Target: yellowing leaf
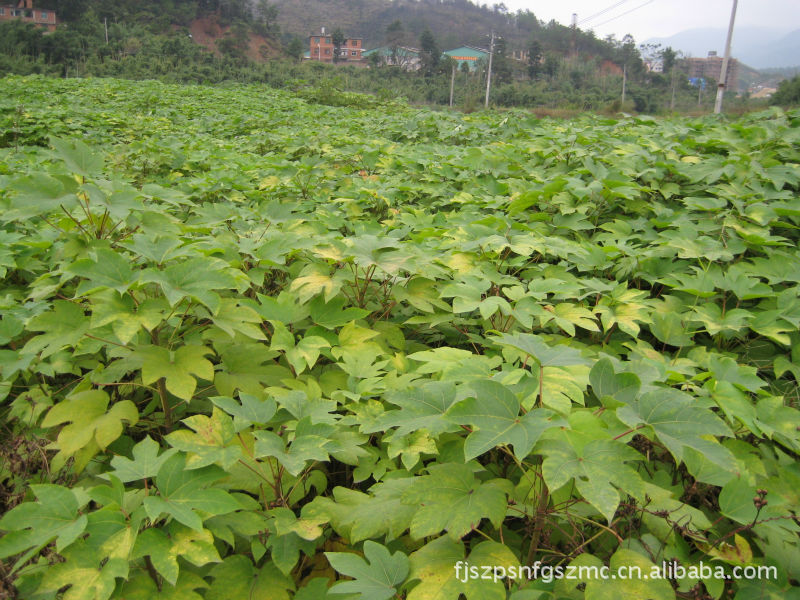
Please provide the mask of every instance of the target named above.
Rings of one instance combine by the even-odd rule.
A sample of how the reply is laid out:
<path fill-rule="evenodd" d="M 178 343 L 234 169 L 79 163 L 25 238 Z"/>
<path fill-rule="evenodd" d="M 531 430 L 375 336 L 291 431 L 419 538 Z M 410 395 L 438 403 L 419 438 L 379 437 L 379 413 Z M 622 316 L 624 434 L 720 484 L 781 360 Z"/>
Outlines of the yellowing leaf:
<path fill-rule="evenodd" d="M 175 351 L 171 351 L 163 347 L 151 345 L 137 347 L 135 354 L 142 361 L 142 382 L 146 385 L 153 383 L 163 377 L 165 381 L 167 390 L 182 399 L 190 401 L 196 388 L 196 377 L 211 381 L 214 377 L 214 371 L 213 364 L 204 357 L 214 353 L 208 348 L 192 345 L 182 346 Z"/>

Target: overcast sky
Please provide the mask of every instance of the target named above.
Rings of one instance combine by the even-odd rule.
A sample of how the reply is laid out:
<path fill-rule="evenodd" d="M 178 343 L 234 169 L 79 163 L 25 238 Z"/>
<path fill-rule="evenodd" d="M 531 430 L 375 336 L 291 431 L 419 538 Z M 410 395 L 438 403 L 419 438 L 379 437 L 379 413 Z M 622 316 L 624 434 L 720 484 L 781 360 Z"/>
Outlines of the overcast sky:
<path fill-rule="evenodd" d="M 727 28 L 733 1 L 725 0 L 504 0 L 505 5 L 512 11 L 527 9 L 546 22 L 553 19 L 566 25 L 570 24 L 573 13 L 577 13 L 580 29 L 593 29 L 599 38 L 614 33 L 620 38 L 629 32 L 639 42 L 652 37 L 667 37 L 682 30 L 708 27 Z M 787 32 L 800 27 L 800 0 L 739 0 L 736 18 L 736 26 L 775 27 Z M 496 4 L 496 0 L 482 0 L 491 5 Z"/>

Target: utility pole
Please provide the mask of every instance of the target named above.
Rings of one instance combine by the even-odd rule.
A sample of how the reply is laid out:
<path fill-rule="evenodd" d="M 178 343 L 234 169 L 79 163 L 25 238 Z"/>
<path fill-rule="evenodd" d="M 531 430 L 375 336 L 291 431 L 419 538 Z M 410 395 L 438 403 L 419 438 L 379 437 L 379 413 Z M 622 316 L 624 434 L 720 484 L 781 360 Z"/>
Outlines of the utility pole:
<path fill-rule="evenodd" d="M 485 98 L 485 108 L 488 108 L 489 104 L 490 90 L 491 86 L 492 64 L 494 47 L 495 37 L 494 31 L 492 29 L 491 37 L 489 59 L 488 69 L 487 74 L 487 82 Z"/>
<path fill-rule="evenodd" d="M 722 110 L 722 103 L 725 90 L 728 70 L 728 66 L 730 58 L 731 43 L 738 0 L 733 0 L 733 3 L 728 31 L 727 35 L 725 51 L 717 91 L 714 113 L 719 115 Z"/>
<path fill-rule="evenodd" d="M 676 82 L 675 69 L 674 64 L 671 70 L 671 81 L 672 85 L 670 105 L 670 111 L 674 111 L 675 107 Z"/>
<path fill-rule="evenodd" d="M 622 93 L 621 102 L 622 106 L 622 110 L 624 110 L 625 98 L 626 93 L 627 71 L 627 63 L 624 63 L 623 68 L 623 72 Z"/>
<path fill-rule="evenodd" d="M 449 106 L 452 108 L 453 107 L 454 93 L 454 87 L 456 71 L 456 66 L 457 62 L 453 61 L 451 77 L 450 88 Z"/>
<path fill-rule="evenodd" d="M 578 17 L 577 13 L 573 13 L 572 15 L 571 30 L 572 28 L 571 45 L 571 55 L 574 60 L 577 54 L 576 45 L 577 23 Z"/>

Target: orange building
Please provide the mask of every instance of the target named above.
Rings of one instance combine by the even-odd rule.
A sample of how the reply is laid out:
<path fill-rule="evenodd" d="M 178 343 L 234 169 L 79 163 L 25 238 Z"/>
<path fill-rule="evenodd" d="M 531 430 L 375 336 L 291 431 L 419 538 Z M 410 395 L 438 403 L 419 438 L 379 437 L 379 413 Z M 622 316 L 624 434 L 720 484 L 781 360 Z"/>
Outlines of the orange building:
<path fill-rule="evenodd" d="M 312 60 L 326 62 L 333 62 L 335 50 L 331 33 L 326 31 L 326 27 L 322 27 L 319 33 L 312 34 L 309 38 L 309 49 L 308 58 Z M 346 38 L 340 49 L 339 62 L 361 62 L 362 58 L 363 44 L 363 38 Z"/>
<path fill-rule="evenodd" d="M 43 9 L 43 10 L 33 8 L 33 0 L 20 0 L 14 4 L 6 5 L 0 5 L 0 21 L 19 19 L 23 21 L 47 28 L 51 32 L 55 30 L 57 25 L 57 17 L 55 11 Z"/>

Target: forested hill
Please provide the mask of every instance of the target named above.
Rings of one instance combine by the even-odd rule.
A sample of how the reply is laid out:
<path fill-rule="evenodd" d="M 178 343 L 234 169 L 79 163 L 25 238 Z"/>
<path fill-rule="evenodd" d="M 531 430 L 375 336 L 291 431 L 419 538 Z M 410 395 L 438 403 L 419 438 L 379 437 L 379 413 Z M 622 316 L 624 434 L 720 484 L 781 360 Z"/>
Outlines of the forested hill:
<path fill-rule="evenodd" d="M 488 46 L 488 33 L 493 30 L 505 39 L 509 51 L 527 49 L 530 39 L 537 38 L 545 51 L 565 54 L 573 50 L 580 54 L 614 60 L 613 46 L 597 39 L 589 32 L 575 31 L 554 22 L 546 24 L 529 11 L 509 12 L 502 4 L 481 6 L 468 0 L 152 0 L 145 2 L 138 0 L 37 0 L 37 6 L 56 10 L 62 22 L 77 24 L 88 19 L 97 22 L 105 19 L 114 24 L 138 24 L 162 31 L 175 26 L 189 26 L 198 19 L 211 15 L 226 23 L 246 22 L 256 27 L 256 32 L 268 36 L 281 37 L 286 44 L 294 35 L 302 39 L 318 27 L 341 28 L 345 35 L 363 37 L 367 48 L 385 44 L 386 29 L 392 22 L 399 21 L 403 24 L 403 43 L 418 47 L 420 34 L 427 28 L 433 33 L 441 49 L 463 45 Z"/>
<path fill-rule="evenodd" d="M 386 28 L 393 22 L 400 21 L 404 26 L 407 45 L 418 46 L 419 35 L 427 28 L 434 34 L 440 47 L 445 48 L 469 45 L 484 47 L 488 45 L 488 34 L 493 30 L 505 39 L 510 50 L 526 49 L 529 40 L 533 34 L 547 50 L 566 53 L 572 49 L 573 30 L 555 23 L 545 24 L 529 11 L 510 12 L 500 3 L 493 6 L 479 5 L 468 0 L 274 0 L 272 4 L 278 8 L 277 20 L 282 31 L 304 35 L 324 25 L 332 28 L 339 27 L 347 35 L 364 37 L 366 47 L 384 44 Z M 598 40 L 588 33 L 577 31 L 574 36 L 577 51 L 598 55 L 608 52 L 608 45 Z"/>
<path fill-rule="evenodd" d="M 323 25 L 341 28 L 345 34 L 363 37 L 367 46 L 383 44 L 383 35 L 388 25 L 397 20 L 404 24 L 410 43 L 419 36 L 426 27 L 430 29 L 444 48 L 465 44 L 480 46 L 487 45 L 487 35 L 493 29 L 510 41 L 522 43 L 539 24 L 534 15 L 529 12 L 517 14 L 507 12 L 504 8 L 482 7 L 467 0 L 273 0 L 278 10 L 278 21 L 283 31 L 298 32 L 309 32 Z"/>
<path fill-rule="evenodd" d="M 197 17 L 212 13 L 216 13 L 225 19 L 233 20 L 238 19 L 250 20 L 253 16 L 269 7 L 270 3 L 262 0 L 79 0 L 35 0 L 35 6 L 55 10 L 62 22 L 75 23 L 89 16 L 98 16 L 114 23 L 131 22 L 149 23 L 154 26 L 165 25 L 187 25 Z"/>

